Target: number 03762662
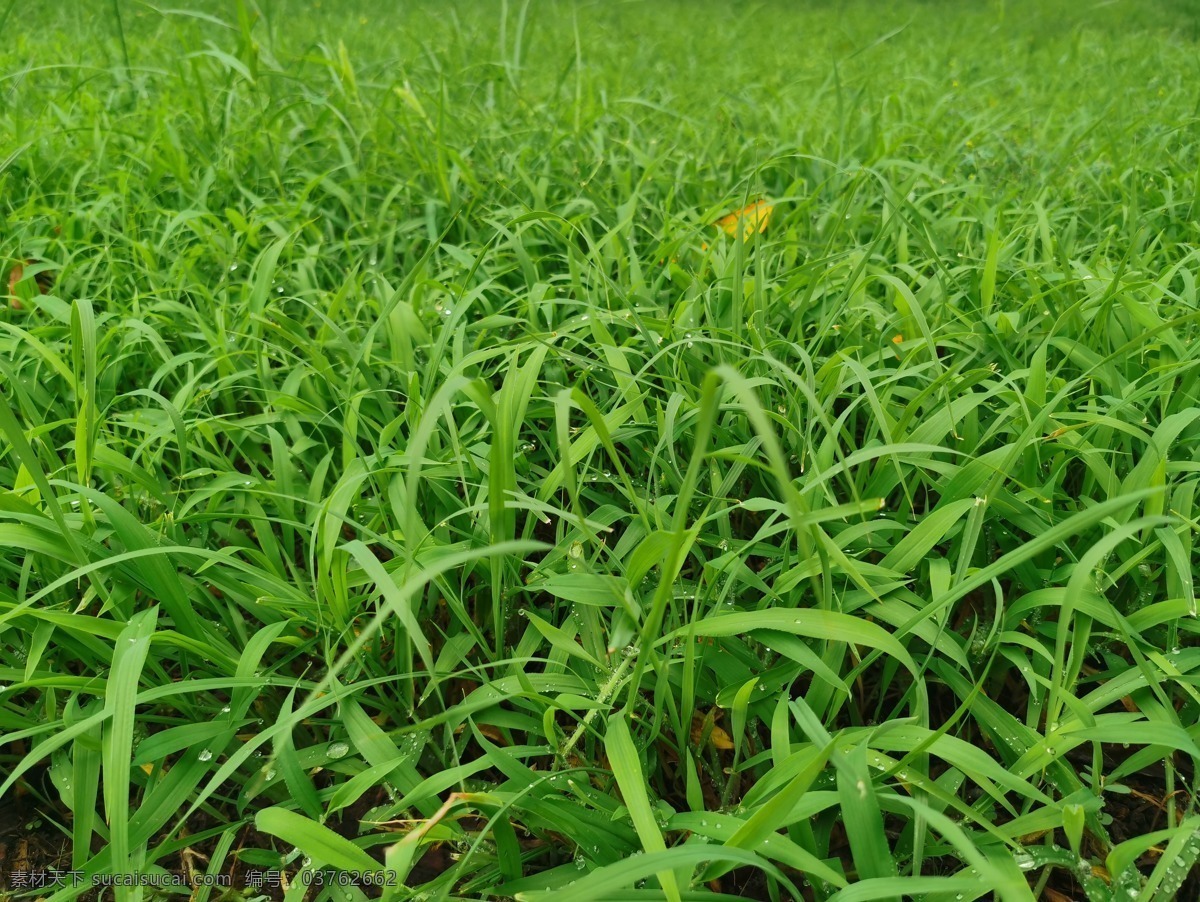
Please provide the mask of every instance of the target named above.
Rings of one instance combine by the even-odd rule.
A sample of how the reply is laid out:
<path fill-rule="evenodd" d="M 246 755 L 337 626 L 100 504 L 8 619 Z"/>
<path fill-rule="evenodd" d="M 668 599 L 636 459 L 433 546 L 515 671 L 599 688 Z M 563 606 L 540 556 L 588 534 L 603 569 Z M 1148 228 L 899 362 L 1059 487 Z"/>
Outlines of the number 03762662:
<path fill-rule="evenodd" d="M 302 871 L 297 876 L 297 880 L 304 885 L 371 886 L 381 886 L 394 887 L 398 885 L 398 874 L 394 871 Z"/>

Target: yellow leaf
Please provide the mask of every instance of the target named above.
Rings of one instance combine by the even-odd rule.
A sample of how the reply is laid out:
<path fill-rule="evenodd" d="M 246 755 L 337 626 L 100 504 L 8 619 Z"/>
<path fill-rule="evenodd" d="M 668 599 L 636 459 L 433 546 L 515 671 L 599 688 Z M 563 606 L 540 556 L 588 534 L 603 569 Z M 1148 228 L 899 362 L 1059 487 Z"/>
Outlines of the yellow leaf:
<path fill-rule="evenodd" d="M 714 747 L 720 750 L 731 750 L 735 747 L 728 733 L 718 726 L 714 726 L 710 734 L 709 738 Z"/>
<path fill-rule="evenodd" d="M 706 714 L 699 711 L 694 712 L 691 733 L 691 739 L 694 744 L 699 744 L 707 732 L 708 742 L 715 748 L 719 750 L 731 750 L 735 747 L 732 739 L 726 731 L 715 724 L 715 720 L 719 713 L 716 708 Z"/>
<path fill-rule="evenodd" d="M 729 214 L 717 220 L 715 225 L 729 235 L 739 235 L 744 239 L 748 239 L 750 235 L 756 232 L 761 234 L 765 231 L 770 222 L 774 207 L 764 200 L 759 200 L 741 209 Z"/>

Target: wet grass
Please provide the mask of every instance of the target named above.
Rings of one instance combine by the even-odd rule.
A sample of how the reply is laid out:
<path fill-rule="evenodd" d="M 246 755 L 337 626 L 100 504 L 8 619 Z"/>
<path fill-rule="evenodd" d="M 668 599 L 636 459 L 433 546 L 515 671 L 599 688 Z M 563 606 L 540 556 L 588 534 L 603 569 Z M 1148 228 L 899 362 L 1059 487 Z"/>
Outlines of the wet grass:
<path fill-rule="evenodd" d="M 1193 578 L 1200 458 L 1196 20 L 1186 4 L 949 3 L 567 4 L 212 3 L 171 10 L 122 0 L 86 15 L 72 5 L 7 7 L 0 59 L 0 243 L 8 304 L 0 315 L 0 789 L 6 801 L 0 877 L 59 866 L 80 875 L 38 892 L 63 902 L 119 875 L 233 882 L 194 897 L 458 899 L 1165 899 L 1196 894 L 1199 646 Z M 713 223 L 757 200 L 760 230 Z M 117 886 L 120 902 L 155 891 Z"/>

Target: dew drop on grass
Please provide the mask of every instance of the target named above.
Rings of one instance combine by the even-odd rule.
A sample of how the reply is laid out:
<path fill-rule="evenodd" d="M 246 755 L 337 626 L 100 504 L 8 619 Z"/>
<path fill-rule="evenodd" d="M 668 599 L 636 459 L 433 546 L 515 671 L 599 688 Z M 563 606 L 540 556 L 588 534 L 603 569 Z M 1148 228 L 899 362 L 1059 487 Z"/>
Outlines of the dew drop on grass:
<path fill-rule="evenodd" d="M 348 754 L 350 750 L 348 744 L 344 742 L 335 742 L 330 744 L 327 750 L 328 757 L 334 759 L 338 759 L 343 757 Z"/>
<path fill-rule="evenodd" d="M 724 539 L 721 539 L 718 544 L 718 548 L 722 551 L 726 551 L 730 548 L 728 540 Z"/>
<path fill-rule="evenodd" d="M 222 714 L 226 714 L 230 713 L 231 709 L 230 706 L 227 705 L 222 707 L 221 712 Z"/>
<path fill-rule="evenodd" d="M 576 541 L 570 546 L 569 553 L 572 558 L 578 559 L 582 557 L 583 553 L 583 547 L 581 542 Z"/>
<path fill-rule="evenodd" d="M 627 645 L 623 650 L 623 655 L 626 657 L 635 657 L 638 653 L 638 648 L 633 645 Z"/>
<path fill-rule="evenodd" d="M 213 758 L 213 754 L 211 750 L 206 748 L 200 752 L 198 757 L 200 761 L 206 762 L 211 760 Z"/>
<path fill-rule="evenodd" d="M 230 265 L 229 270 L 230 272 L 234 272 L 238 269 L 238 264 L 235 262 Z"/>

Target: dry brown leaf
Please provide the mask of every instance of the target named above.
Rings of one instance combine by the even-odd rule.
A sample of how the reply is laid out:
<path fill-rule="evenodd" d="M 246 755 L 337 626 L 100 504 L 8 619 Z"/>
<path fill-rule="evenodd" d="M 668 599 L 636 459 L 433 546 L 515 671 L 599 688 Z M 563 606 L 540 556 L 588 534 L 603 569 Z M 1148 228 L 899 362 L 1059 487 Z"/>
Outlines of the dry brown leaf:
<path fill-rule="evenodd" d="M 17 286 L 25 277 L 25 267 L 37 265 L 39 261 L 31 258 L 14 264 L 9 273 L 8 284 L 8 291 L 11 307 L 17 310 L 23 309 L 24 305 L 17 295 Z M 39 294 L 47 294 L 53 286 L 54 282 L 53 276 L 48 272 L 43 271 L 34 274 L 34 281 L 36 289 Z"/>

